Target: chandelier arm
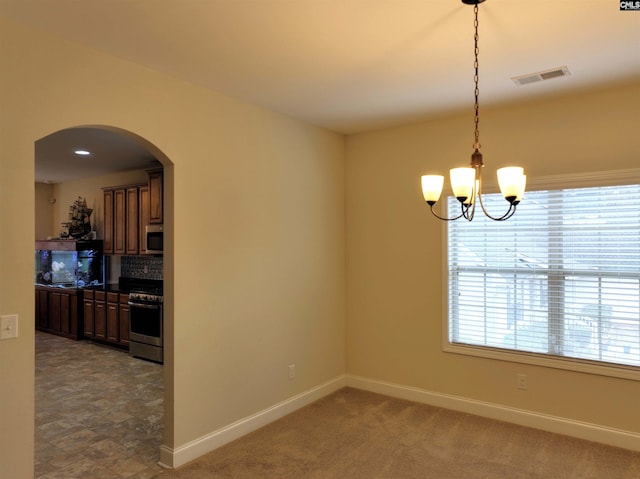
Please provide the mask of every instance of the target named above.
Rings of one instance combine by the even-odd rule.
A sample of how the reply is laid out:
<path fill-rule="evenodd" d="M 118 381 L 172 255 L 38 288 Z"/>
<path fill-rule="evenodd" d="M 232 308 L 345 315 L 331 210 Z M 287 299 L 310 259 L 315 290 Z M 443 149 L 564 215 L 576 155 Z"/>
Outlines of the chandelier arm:
<path fill-rule="evenodd" d="M 510 218 L 514 215 L 516 210 L 516 206 L 510 203 L 509 208 L 505 214 L 499 217 L 495 217 L 490 214 L 485 207 L 483 203 L 482 196 L 481 194 L 478 194 L 479 200 L 483 213 L 490 219 L 496 221 L 503 221 Z"/>
<path fill-rule="evenodd" d="M 430 210 L 433 215 L 437 218 L 444 221 L 453 221 L 459 219 L 464 216 L 464 209 L 463 207 L 463 212 L 459 215 L 451 218 L 443 217 L 439 215 L 434 211 L 433 204 L 429 204 Z"/>
<path fill-rule="evenodd" d="M 471 196 L 472 200 L 466 207 L 461 203 L 462 212 L 462 216 L 468 221 L 472 221 L 475 215 L 476 202 L 475 200 L 477 193 L 475 186 L 472 190 Z M 475 185 L 475 179 L 474 182 Z"/>
<path fill-rule="evenodd" d="M 475 202 L 472 202 L 472 203 L 468 205 L 465 208 L 464 204 L 461 204 L 462 216 L 467 220 L 471 222 L 473 218 L 475 213 Z"/>

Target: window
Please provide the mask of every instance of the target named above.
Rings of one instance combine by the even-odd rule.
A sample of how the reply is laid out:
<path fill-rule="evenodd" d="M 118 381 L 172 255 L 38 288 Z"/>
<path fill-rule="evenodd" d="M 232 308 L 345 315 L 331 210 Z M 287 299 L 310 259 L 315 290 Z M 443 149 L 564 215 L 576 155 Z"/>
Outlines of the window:
<path fill-rule="evenodd" d="M 518 353 L 520 361 L 535 362 L 536 357 L 586 364 L 631 368 L 636 374 L 640 359 L 640 184 L 539 191 L 528 192 L 514 217 L 504 222 L 491 221 L 478 214 L 472 222 L 460 220 L 447 224 L 448 248 L 448 329 L 447 346 L 462 346 L 476 350 L 472 354 L 489 355 L 488 351 Z M 497 213 L 507 206 L 501 195 L 483 195 L 488 211 Z M 460 208 L 458 200 L 449 198 L 449 215 L 453 216 Z"/>

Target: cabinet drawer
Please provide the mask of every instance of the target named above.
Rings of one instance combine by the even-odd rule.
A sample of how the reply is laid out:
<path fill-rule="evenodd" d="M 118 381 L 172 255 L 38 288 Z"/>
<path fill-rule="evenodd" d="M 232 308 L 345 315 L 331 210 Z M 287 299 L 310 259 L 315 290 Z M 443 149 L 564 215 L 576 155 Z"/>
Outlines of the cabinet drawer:
<path fill-rule="evenodd" d="M 108 292 L 106 296 L 107 296 L 107 302 L 117 303 L 118 301 L 118 293 L 116 292 Z"/>
<path fill-rule="evenodd" d="M 83 291 L 84 299 L 92 300 L 94 299 L 95 291 L 93 290 L 85 290 Z"/>
<path fill-rule="evenodd" d="M 122 304 L 127 304 L 129 300 L 129 294 L 125 293 L 120 293 L 119 296 L 119 303 Z"/>
<path fill-rule="evenodd" d="M 95 291 L 94 295 L 94 299 L 97 301 L 105 301 L 106 297 L 106 292 L 104 291 Z"/>

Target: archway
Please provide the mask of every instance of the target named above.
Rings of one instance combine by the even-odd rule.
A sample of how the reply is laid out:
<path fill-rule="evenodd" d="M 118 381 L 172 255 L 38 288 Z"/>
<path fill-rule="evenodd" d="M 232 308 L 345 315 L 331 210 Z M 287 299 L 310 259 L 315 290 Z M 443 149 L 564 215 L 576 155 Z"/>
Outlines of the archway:
<path fill-rule="evenodd" d="M 163 397 L 163 412 L 164 436 L 161 441 L 167 445 L 172 430 L 171 426 L 173 405 L 171 392 L 173 381 L 173 164 L 160 150 L 147 140 L 131 132 L 116 127 L 100 125 L 84 125 L 59 130 L 36 141 L 35 156 L 35 179 L 42 179 L 38 166 L 41 155 L 46 155 L 48 160 L 57 156 L 49 148 L 69 148 L 71 144 L 69 139 L 85 138 L 84 143 L 75 145 L 95 153 L 90 161 L 107 160 L 105 165 L 91 165 L 96 176 L 87 177 L 82 174 L 68 180 L 71 188 L 64 188 L 54 185 L 58 180 L 48 182 L 63 197 L 57 202 L 55 193 L 48 198 L 54 198 L 53 204 L 57 203 L 58 211 L 53 214 L 54 218 L 50 236 L 57 237 L 57 224 L 64 215 L 70 193 L 70 189 L 84 197 L 93 190 L 94 197 L 89 200 L 95 213 L 93 221 L 98 223 L 104 220 L 104 213 L 101 209 L 102 193 L 95 186 L 101 182 L 121 181 L 127 185 L 140 183 L 141 174 L 154 165 L 146 160 L 150 158 L 162 165 L 164 176 L 164 221 L 165 247 L 162 259 L 162 281 L 164 285 L 164 357 L 162 375 L 165 387 Z M 126 159 L 127 154 L 140 155 L 143 151 L 149 156 L 131 164 L 109 165 L 109 153 L 121 156 Z M 113 270 L 123 267 L 119 257 L 115 269 L 113 264 L 109 265 L 112 271 L 106 271 L 105 282 L 111 284 L 118 275 Z M 104 228 L 98 225 L 96 229 L 98 238 L 103 240 Z M 159 459 L 160 449 L 159 443 L 154 463 Z M 111 150 L 108 144 L 110 140 L 113 144 Z M 114 184 L 104 184 L 100 186 L 114 186 Z M 141 253 L 140 259 L 146 259 Z M 131 441 L 131 437 L 122 439 Z"/>

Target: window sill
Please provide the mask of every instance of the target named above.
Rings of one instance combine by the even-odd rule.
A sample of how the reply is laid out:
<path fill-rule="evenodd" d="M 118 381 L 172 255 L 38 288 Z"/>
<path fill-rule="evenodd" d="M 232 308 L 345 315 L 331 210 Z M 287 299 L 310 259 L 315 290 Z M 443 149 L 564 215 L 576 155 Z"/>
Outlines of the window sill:
<path fill-rule="evenodd" d="M 478 357 L 503 361 L 520 363 L 584 373 L 640 381 L 640 368 L 632 366 L 612 365 L 593 361 L 570 358 L 551 357 L 539 354 L 516 351 L 511 351 L 488 347 L 484 347 L 445 342 L 443 348 L 444 352 Z"/>

